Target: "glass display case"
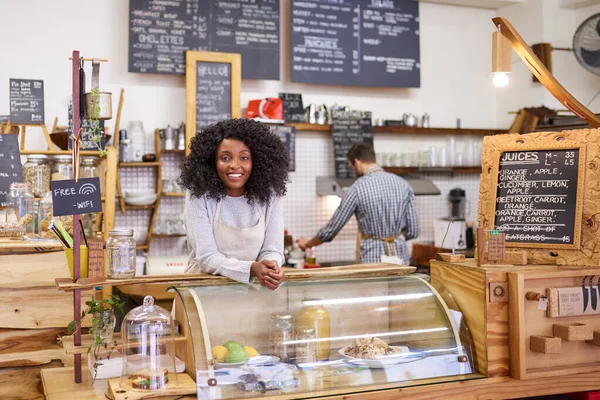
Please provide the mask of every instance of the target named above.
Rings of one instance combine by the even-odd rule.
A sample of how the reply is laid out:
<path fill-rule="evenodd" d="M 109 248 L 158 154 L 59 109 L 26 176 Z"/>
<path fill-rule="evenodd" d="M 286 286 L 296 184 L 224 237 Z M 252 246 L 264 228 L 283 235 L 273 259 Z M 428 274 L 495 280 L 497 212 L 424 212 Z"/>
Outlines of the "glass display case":
<path fill-rule="evenodd" d="M 208 286 L 177 286 L 175 312 L 188 340 L 187 372 L 195 375 L 198 399 L 234 399 L 273 396 L 284 398 L 316 398 L 330 394 L 351 393 L 388 389 L 402 386 L 463 380 L 484 377 L 477 373 L 471 337 L 465 321 L 451 296 L 443 295 L 443 285 L 437 291 L 422 277 L 412 275 L 353 279 L 325 279 L 287 282 L 275 292 L 256 285 L 232 284 Z"/>

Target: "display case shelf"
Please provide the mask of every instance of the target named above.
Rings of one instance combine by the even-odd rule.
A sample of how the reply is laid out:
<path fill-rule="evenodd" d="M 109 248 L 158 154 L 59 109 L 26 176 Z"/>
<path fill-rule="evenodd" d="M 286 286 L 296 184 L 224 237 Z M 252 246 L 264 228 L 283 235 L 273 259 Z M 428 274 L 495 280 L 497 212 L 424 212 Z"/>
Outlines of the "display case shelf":
<path fill-rule="evenodd" d="M 84 354 L 88 352 L 88 348 L 94 344 L 94 337 L 91 333 L 86 335 L 82 335 L 81 340 L 82 345 L 78 346 L 74 346 L 74 337 L 67 337 L 63 339 L 62 344 L 66 354 L 70 355 L 75 354 Z M 119 349 L 123 347 L 122 340 L 119 335 L 115 335 L 113 339 L 115 343 L 114 349 Z M 174 340 L 176 342 L 184 342 L 188 339 L 184 336 L 180 335 L 175 335 Z M 137 342 L 133 343 L 134 346 Z"/>

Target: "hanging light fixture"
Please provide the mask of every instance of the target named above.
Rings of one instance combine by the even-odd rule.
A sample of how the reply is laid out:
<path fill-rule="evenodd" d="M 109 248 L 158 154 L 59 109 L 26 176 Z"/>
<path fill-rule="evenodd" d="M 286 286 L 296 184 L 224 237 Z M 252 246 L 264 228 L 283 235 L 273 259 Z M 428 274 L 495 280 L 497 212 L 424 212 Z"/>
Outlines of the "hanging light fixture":
<path fill-rule="evenodd" d="M 495 87 L 505 87 L 509 82 L 509 73 L 511 72 L 512 58 L 512 45 L 509 39 L 501 33 L 501 26 L 498 24 L 498 30 L 492 33 L 492 72 L 493 78 L 492 80 Z"/>

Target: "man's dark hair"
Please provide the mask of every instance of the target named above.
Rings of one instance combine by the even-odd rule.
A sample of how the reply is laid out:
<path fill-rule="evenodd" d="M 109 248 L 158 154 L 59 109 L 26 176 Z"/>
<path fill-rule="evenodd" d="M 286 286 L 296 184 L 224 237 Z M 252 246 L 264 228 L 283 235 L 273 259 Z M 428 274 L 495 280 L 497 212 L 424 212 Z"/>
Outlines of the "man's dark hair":
<path fill-rule="evenodd" d="M 226 194 L 226 186 L 217 174 L 216 165 L 216 151 L 223 139 L 234 139 L 244 142 L 251 152 L 252 164 L 252 170 L 246 185 L 246 197 L 250 201 L 256 201 L 265 205 L 273 195 L 278 196 L 285 196 L 290 162 L 289 153 L 277 135 L 271 132 L 268 126 L 257 121 L 246 119 L 231 119 L 205 127 L 193 137 L 190 145 L 191 153 L 183 166 L 179 181 L 184 188 L 189 190 L 193 196 L 200 197 L 206 194 L 209 198 L 220 199 L 224 198 Z"/>
<path fill-rule="evenodd" d="M 353 145 L 349 150 L 347 154 L 347 158 L 353 165 L 356 159 L 365 162 L 376 162 L 376 158 L 374 149 L 372 145 L 366 142 L 360 142 Z"/>

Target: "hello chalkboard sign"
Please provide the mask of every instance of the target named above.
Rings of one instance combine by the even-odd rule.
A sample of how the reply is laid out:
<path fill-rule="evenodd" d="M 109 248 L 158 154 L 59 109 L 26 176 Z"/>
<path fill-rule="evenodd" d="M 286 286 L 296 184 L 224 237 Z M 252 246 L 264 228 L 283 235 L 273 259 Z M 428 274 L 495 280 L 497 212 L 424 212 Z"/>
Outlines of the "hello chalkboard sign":
<path fill-rule="evenodd" d="M 577 209 L 580 162 L 580 148 L 562 149 L 506 151 L 501 154 L 498 164 L 498 181 L 494 224 L 499 231 L 506 233 L 505 241 L 513 244 L 540 245 L 572 245 L 578 241 L 578 230 L 576 214 Z"/>
<path fill-rule="evenodd" d="M 19 79 L 10 79 L 9 85 L 10 107 L 10 123 L 13 125 L 37 125 L 44 124 L 45 120 L 44 111 L 44 86 L 42 80 Z"/>
<path fill-rule="evenodd" d="M 279 93 L 279 98 L 281 98 L 283 102 L 284 116 L 284 120 L 287 122 L 306 122 L 306 117 L 303 105 L 302 95 L 297 93 Z"/>
<path fill-rule="evenodd" d="M 419 2 L 411 0 L 388 0 L 382 1 L 360 0 L 328 1 L 314 0 L 291 1 L 292 22 L 291 33 L 291 82 L 333 85 L 343 85 L 385 87 L 420 87 L 419 10 Z"/>
<path fill-rule="evenodd" d="M 241 56 L 237 54 L 198 52 L 187 51 L 186 87 L 186 149 L 188 148 L 192 137 L 205 126 L 227 119 L 240 117 L 241 65 Z"/>
<path fill-rule="evenodd" d="M 51 189 L 53 204 L 53 215 L 58 216 L 93 213 L 102 211 L 100 184 L 99 177 L 81 178 L 76 181 L 74 179 L 64 180 L 55 180 L 51 182 Z"/>
<path fill-rule="evenodd" d="M 129 0 L 129 72 L 172 74 L 182 75 L 186 73 L 185 51 L 197 51 L 239 53 L 244 61 L 242 74 L 245 79 L 261 79 L 280 80 L 280 0 L 173 0 L 169 1 L 157 0 Z"/>
<path fill-rule="evenodd" d="M 14 134 L 0 134 L 0 206 L 4 207 L 8 205 L 7 198 L 11 184 L 17 182 L 23 182 L 22 166 L 21 164 L 18 139 L 18 135 Z"/>
<path fill-rule="evenodd" d="M 367 142 L 373 146 L 373 131 L 371 119 L 371 112 L 365 111 L 352 111 L 334 110 L 332 113 L 332 130 L 334 150 L 335 174 L 337 178 L 354 178 L 355 174 L 348 164 L 347 153 L 354 144 L 361 142 Z"/>
<path fill-rule="evenodd" d="M 274 133 L 279 136 L 289 154 L 290 162 L 290 167 L 289 171 L 294 173 L 295 169 L 295 155 L 296 127 L 294 126 L 272 125 L 268 128 Z"/>

